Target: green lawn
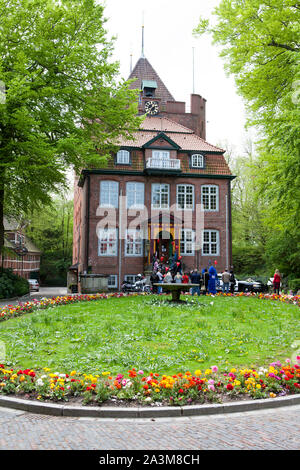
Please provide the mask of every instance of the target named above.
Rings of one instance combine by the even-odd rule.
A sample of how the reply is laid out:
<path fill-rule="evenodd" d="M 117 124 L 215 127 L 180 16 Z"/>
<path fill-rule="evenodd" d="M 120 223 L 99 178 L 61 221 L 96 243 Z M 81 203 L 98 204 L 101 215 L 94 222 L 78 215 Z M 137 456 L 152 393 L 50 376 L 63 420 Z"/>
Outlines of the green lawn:
<path fill-rule="evenodd" d="M 113 373 L 124 372 L 133 367 L 149 372 L 174 373 L 204 369 L 215 364 L 224 369 L 230 366 L 252 366 L 265 365 L 272 361 L 291 357 L 292 351 L 291 344 L 300 337 L 300 312 L 299 307 L 274 301 L 243 297 L 188 297 L 188 304 L 172 306 L 166 301 L 166 297 L 147 296 L 143 297 L 112 298 L 93 302 L 85 302 L 62 306 L 32 313 L 0 323 L 0 341 L 4 341 L 6 348 L 6 366 L 38 369 L 42 367 L 50 367 L 52 371 L 67 372 L 72 370 L 94 373 L 105 371 Z"/>

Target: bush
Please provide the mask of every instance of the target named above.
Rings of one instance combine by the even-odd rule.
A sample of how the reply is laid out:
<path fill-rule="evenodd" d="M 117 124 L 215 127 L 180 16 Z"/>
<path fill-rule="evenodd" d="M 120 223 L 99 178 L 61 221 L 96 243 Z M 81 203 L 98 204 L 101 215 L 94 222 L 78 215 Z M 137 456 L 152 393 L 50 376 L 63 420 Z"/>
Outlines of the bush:
<path fill-rule="evenodd" d="M 245 245 L 238 244 L 233 244 L 233 264 L 235 273 L 241 273 L 245 274 L 248 273 L 252 273 L 251 278 L 255 274 L 260 273 L 265 271 L 264 251 L 261 246 Z"/>
<path fill-rule="evenodd" d="M 289 280 L 288 283 L 289 289 L 290 289 L 294 292 L 296 293 L 297 292 L 300 290 L 300 279 L 291 279 L 293 280 Z"/>
<path fill-rule="evenodd" d="M 29 291 L 29 284 L 27 280 L 13 273 L 11 269 L 1 269 L 0 274 L 0 298 L 2 299 L 21 296 L 27 294 Z"/>

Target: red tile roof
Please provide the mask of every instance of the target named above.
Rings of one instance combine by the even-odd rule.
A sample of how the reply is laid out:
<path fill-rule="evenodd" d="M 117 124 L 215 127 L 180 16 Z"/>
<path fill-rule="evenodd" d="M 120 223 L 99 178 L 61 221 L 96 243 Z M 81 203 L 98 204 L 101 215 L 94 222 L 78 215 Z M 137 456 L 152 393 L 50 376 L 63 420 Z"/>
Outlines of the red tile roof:
<path fill-rule="evenodd" d="M 160 133 L 162 132 L 179 146 L 182 150 L 191 151 L 196 151 L 224 153 L 224 150 L 210 144 L 198 136 L 191 130 L 165 117 L 149 117 L 147 116 L 141 125 L 140 129 L 133 134 L 134 138 L 132 139 L 128 139 L 121 137 L 118 141 L 118 145 L 123 146 L 128 146 L 136 148 L 140 148 Z"/>

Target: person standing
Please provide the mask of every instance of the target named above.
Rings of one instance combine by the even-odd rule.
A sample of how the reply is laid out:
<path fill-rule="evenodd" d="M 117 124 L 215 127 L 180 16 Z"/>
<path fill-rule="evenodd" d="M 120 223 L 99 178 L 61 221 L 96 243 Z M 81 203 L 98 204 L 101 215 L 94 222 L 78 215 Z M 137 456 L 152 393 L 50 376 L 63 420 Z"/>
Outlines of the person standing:
<path fill-rule="evenodd" d="M 154 294 L 158 293 L 158 286 L 153 284 L 155 284 L 158 283 L 159 279 L 157 275 L 157 272 L 154 270 L 151 274 L 150 278 L 151 288 L 152 286 L 152 291 Z"/>
<path fill-rule="evenodd" d="M 192 289 L 192 294 L 193 296 L 196 292 L 198 296 L 199 294 L 200 296 L 200 289 L 201 277 L 196 268 L 191 275 L 190 277 L 192 285 L 193 284 L 198 284 L 198 286 L 193 286 Z"/>
<path fill-rule="evenodd" d="M 157 273 L 158 283 L 162 284 L 163 282 L 163 275 L 161 271 L 161 269 L 158 269 Z M 161 294 L 162 293 L 162 289 L 159 285 L 158 287 L 158 294 Z"/>
<path fill-rule="evenodd" d="M 230 275 L 230 274 L 226 268 L 222 274 L 222 278 L 223 286 L 222 291 L 223 289 L 223 293 L 229 293 Z"/>
<path fill-rule="evenodd" d="M 217 273 L 216 268 L 213 266 L 212 265 L 209 269 L 209 275 L 208 290 L 210 294 L 216 294 L 216 289 Z"/>
<path fill-rule="evenodd" d="M 274 293 L 279 295 L 280 287 L 281 278 L 280 273 L 278 269 L 276 269 L 275 272 L 273 282 Z"/>
<path fill-rule="evenodd" d="M 178 273 L 174 276 L 174 279 L 175 283 L 182 283 L 182 274 L 181 276 L 180 272 L 176 272 Z"/>
<path fill-rule="evenodd" d="M 204 290 L 204 294 L 205 296 L 208 292 L 209 275 L 207 268 L 205 268 L 202 275 L 203 279 Z"/>
<path fill-rule="evenodd" d="M 236 282 L 233 270 L 231 270 L 230 273 L 230 291 L 233 295 L 234 291 L 235 285 Z"/>
<path fill-rule="evenodd" d="M 164 276 L 163 282 L 166 283 L 171 283 L 173 282 L 173 278 L 171 272 L 168 270 Z"/>

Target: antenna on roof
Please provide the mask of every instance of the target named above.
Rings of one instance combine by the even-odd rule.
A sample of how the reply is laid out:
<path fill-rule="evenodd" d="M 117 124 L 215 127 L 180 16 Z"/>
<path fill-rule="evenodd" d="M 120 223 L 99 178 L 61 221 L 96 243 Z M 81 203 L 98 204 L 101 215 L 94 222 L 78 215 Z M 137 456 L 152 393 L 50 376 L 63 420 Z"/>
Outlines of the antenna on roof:
<path fill-rule="evenodd" d="M 144 12 L 143 10 L 142 19 L 142 53 L 141 57 L 143 58 L 145 57 L 144 54 Z"/>
<path fill-rule="evenodd" d="M 192 47 L 193 55 L 192 53 L 193 59 L 193 95 L 195 92 L 195 74 L 194 59 L 194 49 L 196 48 Z"/>

